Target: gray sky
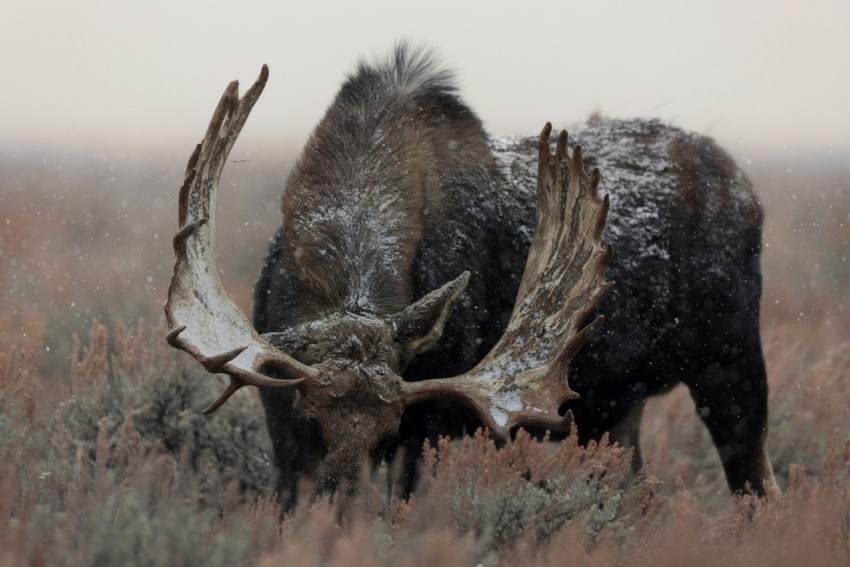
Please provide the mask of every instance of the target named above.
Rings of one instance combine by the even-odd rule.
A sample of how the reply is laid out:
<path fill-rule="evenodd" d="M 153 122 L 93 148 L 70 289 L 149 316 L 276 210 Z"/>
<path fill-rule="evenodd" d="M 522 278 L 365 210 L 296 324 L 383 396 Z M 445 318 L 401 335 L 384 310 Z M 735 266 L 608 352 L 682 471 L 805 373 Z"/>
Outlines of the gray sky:
<path fill-rule="evenodd" d="M 358 57 L 385 54 L 396 39 L 407 38 L 433 45 L 459 74 L 463 95 L 494 134 L 535 134 L 546 120 L 569 126 L 597 108 L 610 116 L 657 116 L 693 130 L 713 135 L 738 157 L 749 152 L 802 149 L 844 159 L 850 149 L 850 4 L 849 0 L 766 1 L 709 1 L 657 0 L 633 2 L 547 0 L 502 2 L 377 0 L 345 2 L 177 1 L 76 1 L 0 0 L 0 66 L 4 78 L 0 106 L 0 143 L 6 147 L 147 150 L 189 149 L 203 132 L 213 108 L 227 82 L 237 77 L 246 88 L 266 62 L 271 68 L 270 82 L 243 134 L 257 148 L 283 152 L 302 144 Z"/>

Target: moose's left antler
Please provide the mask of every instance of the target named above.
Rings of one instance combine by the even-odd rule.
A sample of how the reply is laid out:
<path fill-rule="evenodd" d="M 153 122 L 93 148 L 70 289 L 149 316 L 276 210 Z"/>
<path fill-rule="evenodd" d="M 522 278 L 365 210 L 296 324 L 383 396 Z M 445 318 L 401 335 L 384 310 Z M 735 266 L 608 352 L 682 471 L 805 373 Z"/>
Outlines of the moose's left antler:
<path fill-rule="evenodd" d="M 569 417 L 558 414 L 560 404 L 579 396 L 567 385 L 567 368 L 578 350 L 603 321 L 602 315 L 583 328 L 581 323 L 599 303 L 613 284 L 604 282 L 605 272 L 612 250 L 601 247 L 600 241 L 609 206 L 609 198 L 596 195 L 600 178 L 598 168 L 589 177 L 583 170 L 581 146 L 575 145 L 572 158 L 568 154 L 566 130 L 561 132 L 554 157 L 549 148 L 551 125 L 547 123 L 539 137 L 538 202 L 537 226 L 511 318 L 503 335 L 486 357 L 473 370 L 456 377 L 402 383 L 402 398 L 405 405 L 436 399 L 452 399 L 470 405 L 497 438 L 507 439 L 513 426 L 524 425 L 563 430 L 569 426 Z"/>

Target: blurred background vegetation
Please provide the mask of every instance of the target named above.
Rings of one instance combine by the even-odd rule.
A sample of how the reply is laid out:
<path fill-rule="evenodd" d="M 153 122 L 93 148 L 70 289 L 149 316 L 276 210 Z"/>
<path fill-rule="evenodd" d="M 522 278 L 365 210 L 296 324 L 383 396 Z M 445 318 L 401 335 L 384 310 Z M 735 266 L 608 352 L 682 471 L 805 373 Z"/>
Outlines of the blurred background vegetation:
<path fill-rule="evenodd" d="M 730 498 L 716 452 L 684 388 L 651 402 L 645 413 L 642 443 L 649 463 L 644 475 L 629 484 L 625 459 L 619 448 L 539 444 L 524 437 L 501 451 L 481 436 L 432 448 L 426 463 L 428 473 L 411 502 L 386 501 L 379 481 L 366 485 L 356 511 L 343 521 L 332 503 L 304 504 L 282 522 L 271 491 L 273 472 L 261 408 L 254 392 L 243 391 L 210 418 L 199 413 L 222 385 L 164 342 L 161 311 L 172 263 L 171 244 L 183 155 L 160 161 L 0 157 L 0 547 L 0 564 L 186 564 L 207 563 L 392 564 L 561 563 L 567 549 L 579 564 L 650 563 L 662 558 L 687 563 L 790 564 L 792 560 L 840 565 L 850 559 L 850 329 L 847 316 L 850 170 L 787 160 L 785 156 L 746 165 L 766 209 L 762 332 L 771 385 L 770 451 L 783 493 L 760 502 Z M 225 171 L 220 198 L 219 264 L 226 287 L 245 310 L 268 238 L 279 223 L 278 203 L 287 165 L 258 158 L 245 162 L 237 155 Z"/>

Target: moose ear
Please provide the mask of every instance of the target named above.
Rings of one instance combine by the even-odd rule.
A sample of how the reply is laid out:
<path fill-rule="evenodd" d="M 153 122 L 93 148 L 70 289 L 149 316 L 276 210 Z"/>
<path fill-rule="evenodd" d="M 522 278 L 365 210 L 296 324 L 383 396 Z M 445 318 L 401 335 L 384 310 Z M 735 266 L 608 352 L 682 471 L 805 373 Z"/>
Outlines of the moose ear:
<path fill-rule="evenodd" d="M 395 338 L 397 342 L 407 348 L 412 355 L 423 353 L 430 349 L 441 337 L 446 323 L 454 307 L 467 286 L 470 276 L 470 272 L 466 271 L 457 278 L 438 289 L 428 294 L 399 313 L 392 316 L 389 321 L 395 331 Z"/>

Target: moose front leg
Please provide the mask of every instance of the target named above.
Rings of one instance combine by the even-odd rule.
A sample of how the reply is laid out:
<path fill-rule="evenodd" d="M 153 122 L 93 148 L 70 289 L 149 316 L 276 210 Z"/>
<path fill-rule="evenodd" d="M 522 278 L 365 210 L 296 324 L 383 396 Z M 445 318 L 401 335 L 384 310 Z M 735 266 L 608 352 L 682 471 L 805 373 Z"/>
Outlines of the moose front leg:
<path fill-rule="evenodd" d="M 308 461 L 322 443 L 321 435 L 316 426 L 298 415 L 294 407 L 296 393 L 291 390 L 261 388 L 259 392 L 266 416 L 266 422 L 274 454 L 274 461 L 278 467 L 275 491 L 283 511 L 290 511 L 296 503 L 297 487 L 298 480 L 304 477 L 306 470 L 310 465 Z"/>

